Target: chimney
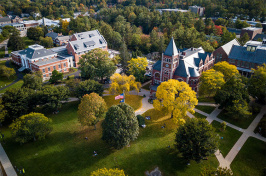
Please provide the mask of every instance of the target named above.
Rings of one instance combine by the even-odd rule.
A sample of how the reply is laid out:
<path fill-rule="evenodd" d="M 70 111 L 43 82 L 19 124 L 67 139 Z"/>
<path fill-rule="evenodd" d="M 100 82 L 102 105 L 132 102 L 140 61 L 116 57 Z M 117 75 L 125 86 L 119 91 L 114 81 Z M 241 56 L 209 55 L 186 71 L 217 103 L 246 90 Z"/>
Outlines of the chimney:
<path fill-rule="evenodd" d="M 266 38 L 263 38 L 262 45 L 266 45 Z"/>
<path fill-rule="evenodd" d="M 182 52 L 182 55 L 185 56 L 186 54 L 186 52 Z"/>
<path fill-rule="evenodd" d="M 193 47 L 191 47 L 191 51 L 193 51 Z"/>

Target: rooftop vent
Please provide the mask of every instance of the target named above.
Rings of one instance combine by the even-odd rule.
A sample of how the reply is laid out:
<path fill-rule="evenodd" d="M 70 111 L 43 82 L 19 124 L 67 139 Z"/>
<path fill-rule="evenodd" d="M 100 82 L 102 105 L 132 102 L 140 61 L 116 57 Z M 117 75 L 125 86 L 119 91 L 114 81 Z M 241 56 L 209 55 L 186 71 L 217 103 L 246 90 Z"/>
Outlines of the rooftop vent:
<path fill-rule="evenodd" d="M 99 43 L 102 44 L 103 44 L 103 40 L 101 39 L 99 39 Z"/>
<path fill-rule="evenodd" d="M 78 48 L 80 47 L 76 44 L 74 44 L 75 51 L 76 50 L 80 49 Z"/>
<path fill-rule="evenodd" d="M 89 36 L 90 38 L 96 35 L 92 34 L 89 34 Z"/>
<path fill-rule="evenodd" d="M 84 42 L 84 46 L 86 47 L 90 47 L 95 45 L 95 42 L 93 41 L 87 41 L 89 42 Z"/>
<path fill-rule="evenodd" d="M 195 48 L 191 47 L 191 51 L 193 51 L 193 49 Z"/>

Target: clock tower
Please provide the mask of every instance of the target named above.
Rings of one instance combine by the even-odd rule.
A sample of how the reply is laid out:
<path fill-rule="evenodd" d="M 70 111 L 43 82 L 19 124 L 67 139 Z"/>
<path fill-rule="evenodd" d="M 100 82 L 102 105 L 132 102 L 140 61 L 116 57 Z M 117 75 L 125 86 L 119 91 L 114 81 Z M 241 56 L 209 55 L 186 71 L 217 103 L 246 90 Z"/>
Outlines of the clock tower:
<path fill-rule="evenodd" d="M 160 81 L 163 82 L 173 78 L 173 76 L 174 72 L 177 67 L 179 63 L 179 54 L 174 41 L 173 37 L 172 37 L 170 42 L 167 47 L 165 51 L 162 55 L 161 68 L 161 76 Z"/>

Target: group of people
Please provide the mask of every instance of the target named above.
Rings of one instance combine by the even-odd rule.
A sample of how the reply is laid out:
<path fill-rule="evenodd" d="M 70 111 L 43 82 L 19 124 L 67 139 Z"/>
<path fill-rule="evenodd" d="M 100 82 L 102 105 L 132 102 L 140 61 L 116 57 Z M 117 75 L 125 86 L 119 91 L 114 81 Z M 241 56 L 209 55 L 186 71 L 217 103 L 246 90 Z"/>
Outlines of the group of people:
<path fill-rule="evenodd" d="M 24 168 L 19 169 L 18 167 L 14 166 L 14 167 L 18 173 L 23 174 L 21 175 L 25 175 L 25 171 Z"/>

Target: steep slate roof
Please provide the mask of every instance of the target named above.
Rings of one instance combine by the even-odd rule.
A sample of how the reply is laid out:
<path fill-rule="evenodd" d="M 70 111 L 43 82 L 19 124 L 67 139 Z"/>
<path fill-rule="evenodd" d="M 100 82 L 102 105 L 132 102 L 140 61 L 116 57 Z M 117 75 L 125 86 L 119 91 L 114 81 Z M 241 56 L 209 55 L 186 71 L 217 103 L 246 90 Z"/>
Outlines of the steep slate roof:
<path fill-rule="evenodd" d="M 48 50 L 42 47 L 43 48 L 37 49 L 36 50 L 31 48 L 30 47 L 34 47 L 32 48 L 36 47 L 34 46 L 39 47 L 39 45 L 32 45 L 28 48 L 27 49 L 17 52 L 21 55 L 26 55 L 26 57 L 30 59 L 34 59 L 47 56 L 53 55 L 57 54 L 51 50 Z"/>
<path fill-rule="evenodd" d="M 170 42 L 167 47 L 164 53 L 164 55 L 170 56 L 175 55 L 179 54 L 178 53 L 177 48 L 174 41 L 173 37 L 172 37 Z"/>
<path fill-rule="evenodd" d="M 180 76 L 183 77 L 187 77 L 188 75 L 185 62 L 182 58 L 182 60 L 179 60 L 179 64 L 174 73 L 174 75 Z"/>
<path fill-rule="evenodd" d="M 259 39 L 259 38 L 263 40 L 263 38 L 266 38 L 266 34 L 258 34 L 251 40 L 256 41 Z"/>
<path fill-rule="evenodd" d="M 230 52 L 233 45 L 235 45 L 240 46 L 239 42 L 235 39 L 232 40 L 224 45 L 222 46 L 221 46 L 227 55 L 229 55 Z"/>
<path fill-rule="evenodd" d="M 2 17 L 4 18 L 0 18 L 0 22 L 11 22 L 11 19 L 8 17 Z"/>
<path fill-rule="evenodd" d="M 153 69 L 159 71 L 161 71 L 161 60 L 157 61 L 153 66 Z"/>
<path fill-rule="evenodd" d="M 52 38 L 53 40 L 57 38 L 55 37 L 58 37 L 58 33 L 52 32 L 50 32 L 45 35 L 47 38 L 47 36 Z"/>
<path fill-rule="evenodd" d="M 234 59 L 238 60 L 247 61 L 252 63 L 256 63 L 261 64 L 266 63 L 266 50 L 264 49 L 260 49 L 258 48 L 253 52 L 245 50 L 248 48 L 240 46 L 235 46 L 235 44 L 232 48 L 230 53 L 229 56 L 230 59 Z"/>

